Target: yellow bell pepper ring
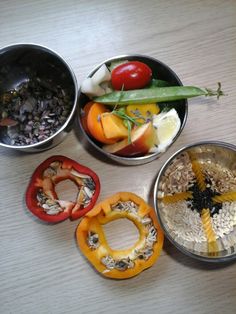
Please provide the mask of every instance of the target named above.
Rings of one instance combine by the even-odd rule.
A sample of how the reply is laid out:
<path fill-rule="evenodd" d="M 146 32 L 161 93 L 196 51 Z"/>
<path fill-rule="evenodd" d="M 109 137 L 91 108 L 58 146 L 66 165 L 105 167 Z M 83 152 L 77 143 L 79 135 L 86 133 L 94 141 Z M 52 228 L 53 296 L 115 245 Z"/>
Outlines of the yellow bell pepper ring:
<path fill-rule="evenodd" d="M 159 256 L 163 245 L 164 237 L 163 232 L 157 220 L 154 209 L 147 204 L 141 197 L 129 192 L 119 192 L 98 204 L 89 212 L 84 216 L 77 228 L 76 233 L 77 242 L 82 252 L 99 273 L 109 278 L 122 279 L 133 277 L 153 265 Z M 139 238 L 132 248 L 122 250 L 113 250 L 108 244 L 102 226 L 110 222 L 122 218 L 126 218 L 133 222 L 139 231 Z"/>

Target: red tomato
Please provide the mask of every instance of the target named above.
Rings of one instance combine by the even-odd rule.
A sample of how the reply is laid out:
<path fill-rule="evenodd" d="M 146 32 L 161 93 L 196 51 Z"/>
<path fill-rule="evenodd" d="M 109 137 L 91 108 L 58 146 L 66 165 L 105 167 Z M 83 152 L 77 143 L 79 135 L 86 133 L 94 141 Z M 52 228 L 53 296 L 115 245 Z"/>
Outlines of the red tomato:
<path fill-rule="evenodd" d="M 145 64 L 141 62 L 137 61 L 132 61 L 125 63 L 118 66 L 112 71 L 111 76 L 112 85 L 115 90 L 121 90 L 123 86 L 124 91 L 125 90 L 129 90 L 142 88 L 146 86 L 150 81 L 152 76 L 152 72 L 150 68 Z"/>

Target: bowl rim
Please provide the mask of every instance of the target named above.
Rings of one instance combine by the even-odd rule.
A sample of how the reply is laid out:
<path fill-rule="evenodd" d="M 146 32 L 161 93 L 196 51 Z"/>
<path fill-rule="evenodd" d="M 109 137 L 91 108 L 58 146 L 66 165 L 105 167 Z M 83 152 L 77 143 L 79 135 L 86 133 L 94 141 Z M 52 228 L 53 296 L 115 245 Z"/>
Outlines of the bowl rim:
<path fill-rule="evenodd" d="M 19 42 L 19 43 L 10 44 L 2 47 L 0 47 L 0 55 L 8 51 L 13 49 L 23 47 L 21 48 L 27 47 L 35 49 L 44 50 L 44 51 L 53 55 L 56 57 L 65 65 L 69 72 L 71 76 L 73 82 L 74 88 L 74 99 L 72 109 L 64 124 L 52 135 L 44 140 L 41 141 L 33 144 L 27 145 L 21 145 L 17 146 L 3 143 L 0 140 L 0 146 L 9 148 L 14 149 L 21 150 L 33 148 L 36 148 L 47 143 L 55 137 L 65 129 L 68 125 L 72 119 L 76 110 L 78 99 L 79 90 L 76 76 L 72 68 L 68 62 L 64 59 L 64 57 L 54 50 L 44 45 L 39 44 L 30 42 L 28 43 L 23 43 Z"/>
<path fill-rule="evenodd" d="M 187 120 L 188 114 L 188 99 L 183 100 L 185 107 L 185 113 L 183 121 L 180 128 L 178 132 L 172 141 L 168 146 L 164 152 L 157 152 L 145 155 L 146 156 L 132 157 L 126 157 L 120 156 L 106 152 L 93 141 L 88 135 L 84 129 L 81 122 L 80 115 L 80 106 L 79 101 L 81 93 L 81 87 L 79 88 L 78 107 L 78 115 L 77 119 L 79 124 L 79 126 L 82 131 L 83 135 L 90 144 L 101 153 L 107 157 L 114 160 L 118 162 L 122 162 L 123 160 L 126 164 L 134 162 L 141 162 L 145 163 L 146 162 L 151 161 L 164 154 L 174 143 L 178 139 L 182 132 L 185 126 Z M 115 56 L 107 59 L 95 66 L 86 77 L 87 78 L 91 77 L 103 64 L 109 63 L 116 60 L 128 58 L 136 58 L 134 57 L 140 58 L 149 59 L 160 64 L 162 66 L 166 68 L 175 78 L 180 86 L 184 86 L 182 82 L 176 73 L 167 65 L 161 61 L 151 56 L 143 54 L 138 54 L 124 54 Z M 136 165 L 138 164 L 133 164 Z"/>
<path fill-rule="evenodd" d="M 221 147 L 228 149 L 236 153 L 236 145 L 222 141 L 212 140 L 207 140 L 205 141 L 201 141 L 191 144 L 185 146 L 176 151 L 172 156 L 168 158 L 159 170 L 155 180 L 154 188 L 153 192 L 154 204 L 154 208 L 159 222 L 163 230 L 165 235 L 172 244 L 183 253 L 190 257 L 191 257 L 200 261 L 212 263 L 219 263 L 228 262 L 232 261 L 236 259 L 236 251 L 234 254 L 224 257 L 209 257 L 201 256 L 197 254 L 191 252 L 184 247 L 179 244 L 171 237 L 164 224 L 161 217 L 158 207 L 157 197 L 158 189 L 161 177 L 170 163 L 176 156 L 185 151 L 191 148 L 205 145 Z"/>

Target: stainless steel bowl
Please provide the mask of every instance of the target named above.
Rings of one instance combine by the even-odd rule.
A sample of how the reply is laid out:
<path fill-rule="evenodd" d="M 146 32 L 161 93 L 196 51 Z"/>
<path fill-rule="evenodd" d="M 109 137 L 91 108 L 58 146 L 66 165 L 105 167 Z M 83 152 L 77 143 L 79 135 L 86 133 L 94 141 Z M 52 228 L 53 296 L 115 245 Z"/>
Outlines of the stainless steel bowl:
<path fill-rule="evenodd" d="M 155 209 L 162 227 L 168 239 L 182 252 L 189 256 L 203 261 L 212 262 L 221 262 L 230 261 L 236 259 L 236 146 L 222 142 L 212 141 L 198 143 L 182 148 L 169 158 L 159 171 L 155 184 L 154 191 L 154 199 Z M 181 193 L 191 190 L 192 194 L 190 197 Z"/>
<path fill-rule="evenodd" d="M 103 156 L 121 164 L 128 165 L 138 165 L 148 163 L 161 156 L 163 153 L 158 152 L 139 157 L 123 157 L 112 154 L 106 152 L 102 149 L 102 145 L 87 134 L 83 128 L 80 118 L 82 109 L 89 100 L 87 96 L 82 93 L 80 93 L 78 100 L 78 115 L 77 119 L 79 128 L 85 138 L 87 143 Z M 172 85 L 179 86 L 183 85 L 178 77 L 167 65 L 156 59 L 148 56 L 142 55 L 136 54 L 138 55 L 124 55 L 118 56 L 108 59 L 101 63 L 97 66 L 89 73 L 88 77 L 92 77 L 93 75 L 104 62 L 108 66 L 112 63 L 110 62 L 126 60 L 133 61 L 140 61 L 146 63 L 152 70 L 154 77 L 160 79 L 167 81 Z M 187 100 L 180 100 L 172 103 L 179 115 L 181 122 L 181 126 L 177 134 L 169 147 L 175 142 L 180 135 L 185 125 L 187 117 L 188 111 L 188 105 Z"/>
<path fill-rule="evenodd" d="M 55 87 L 60 86 L 67 94 L 71 105 L 71 109 L 64 124 L 51 136 L 39 142 L 33 144 L 16 146 L 11 144 L 7 131 L 7 127 L 0 127 L 0 146 L 30 152 L 36 152 L 52 148 L 61 142 L 72 128 L 74 115 L 77 103 L 78 89 L 76 78 L 71 68 L 59 54 L 45 47 L 34 44 L 17 44 L 5 47 L 0 50 L 0 95 L 2 95 L 10 90 L 15 90 L 23 82 L 29 81 L 33 75 L 37 75 L 38 78 L 42 80 L 50 80 L 51 86 Z"/>

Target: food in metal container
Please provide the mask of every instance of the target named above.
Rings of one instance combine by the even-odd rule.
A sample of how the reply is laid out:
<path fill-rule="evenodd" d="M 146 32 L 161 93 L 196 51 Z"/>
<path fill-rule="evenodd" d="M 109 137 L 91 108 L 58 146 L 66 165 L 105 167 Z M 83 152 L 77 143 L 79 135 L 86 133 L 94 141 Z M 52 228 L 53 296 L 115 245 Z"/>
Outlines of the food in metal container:
<path fill-rule="evenodd" d="M 55 134 L 66 121 L 72 109 L 72 104 L 69 96 L 61 86 L 56 86 L 49 80 L 43 80 L 35 76 L 19 85 L 16 89 L 6 92 L 0 96 L 0 127 L 7 127 L 7 135 L 9 139 L 10 145 L 18 146 L 35 144 L 44 140 Z"/>
<path fill-rule="evenodd" d="M 219 257 L 221 251 L 231 250 L 232 245 L 236 242 L 236 174 L 235 170 L 230 170 L 216 160 L 217 154 L 214 159 L 208 158 L 198 158 L 197 154 L 193 151 L 186 151 L 178 155 L 172 161 L 163 174 L 159 183 L 157 204 L 164 224 L 170 236 L 179 244 L 189 250 L 208 254 L 210 256 Z"/>
<path fill-rule="evenodd" d="M 81 118 L 84 129 L 89 136 L 100 144 L 105 152 L 124 157 L 136 157 L 154 153 L 163 152 L 169 147 L 178 133 L 181 127 L 181 121 L 177 111 L 176 104 L 170 102 L 174 101 L 204 95 L 206 96 L 223 95 L 220 84 L 216 91 L 189 86 L 170 86 L 169 82 L 160 79 L 154 76 L 151 68 L 143 62 L 137 61 L 120 60 L 120 62 L 113 62 L 108 66 L 104 64 L 90 77 L 83 82 L 81 88 L 82 93 L 86 94 L 90 100 L 81 110 Z"/>

